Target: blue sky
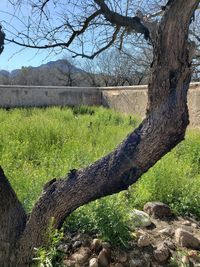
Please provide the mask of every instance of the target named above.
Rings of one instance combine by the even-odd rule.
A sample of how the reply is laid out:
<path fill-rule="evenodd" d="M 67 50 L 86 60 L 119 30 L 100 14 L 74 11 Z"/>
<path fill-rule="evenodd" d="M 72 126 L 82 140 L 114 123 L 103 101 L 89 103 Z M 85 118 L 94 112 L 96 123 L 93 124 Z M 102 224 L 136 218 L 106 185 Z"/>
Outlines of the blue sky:
<path fill-rule="evenodd" d="M 57 55 L 53 54 L 49 56 L 49 51 L 47 50 L 41 50 L 39 51 L 35 49 L 28 48 L 21 50 L 22 48 L 14 44 L 9 43 L 5 45 L 3 53 L 0 56 L 0 70 L 4 69 L 9 71 L 15 69 L 20 68 L 23 66 L 37 66 L 45 63 L 52 60 L 56 60 L 64 57 L 65 53 Z M 16 28 L 19 26 L 17 21 L 14 21 L 7 16 L 5 12 L 9 12 L 12 13 L 13 11 L 12 7 L 10 5 L 8 0 L 0 0 L 0 20 L 9 20 L 10 24 L 14 23 Z"/>
<path fill-rule="evenodd" d="M 15 69 L 20 68 L 23 66 L 37 66 L 45 63 L 52 60 L 56 60 L 61 58 L 65 55 L 53 55 L 50 57 L 46 58 L 48 54 L 48 51 L 38 51 L 34 49 L 28 49 L 28 48 L 22 51 L 20 51 L 20 47 L 12 44 L 7 44 L 9 45 L 6 45 L 3 52 L 0 56 L 0 70 L 4 69 L 9 71 Z"/>
<path fill-rule="evenodd" d="M 21 49 L 23 48 L 12 43 L 7 43 L 2 54 L 0 56 L 0 69 L 4 69 L 9 71 L 15 69 L 20 68 L 23 66 L 37 66 L 46 63 L 46 62 L 64 58 L 65 57 L 70 57 L 69 53 L 65 50 L 56 54 L 52 50 L 48 49 L 36 50 L 38 49 L 29 48 Z M 30 14 L 31 20 L 37 24 L 38 20 L 32 14 L 33 9 L 30 4 L 27 8 L 27 5 L 21 7 L 20 9 L 14 10 L 12 6 L 8 0 L 0 0 L 0 20 L 2 24 L 7 37 L 7 38 L 11 39 L 9 32 L 7 34 L 7 30 L 13 33 L 23 32 L 23 24 L 27 24 L 28 18 Z M 54 6 L 54 1 L 50 1 L 48 7 L 50 12 L 47 16 L 50 18 L 51 24 L 55 27 L 63 23 L 64 15 L 63 17 L 63 12 L 69 13 L 67 18 L 74 18 L 74 13 L 78 14 L 82 14 L 80 10 L 77 6 L 72 4 L 70 5 L 62 0 L 58 0 L 58 5 Z M 93 47 L 94 39 L 96 43 L 98 38 L 101 39 L 101 33 L 100 35 L 96 29 L 96 36 L 93 40 L 93 37 L 90 38 L 88 34 L 84 36 L 81 42 L 84 43 L 85 53 L 89 55 Z M 57 34 L 57 38 L 61 38 L 63 40 L 69 40 L 69 35 L 64 31 Z M 76 51 L 82 52 L 80 42 L 78 45 L 73 41 L 73 46 L 69 46 Z M 42 40 L 40 45 L 48 44 L 48 40 Z M 85 4 L 88 7 L 91 0 L 85 0 Z M 78 57 L 78 61 L 82 63 L 83 61 L 81 57 Z M 14 16 L 7 13 L 13 14 L 14 12 Z M 18 16 L 21 20 L 17 19 Z"/>
<path fill-rule="evenodd" d="M 49 54 L 53 50 L 46 49 L 40 50 L 28 48 L 25 49 L 12 43 L 5 44 L 5 48 L 3 52 L 0 56 L 0 69 L 11 70 L 25 66 L 37 66 L 53 60 L 61 59 L 67 56 L 66 50 L 58 54 L 53 53 Z M 30 5 L 23 6 L 19 9 L 13 11 L 13 8 L 8 0 L 0 0 L 0 21 L 4 27 L 7 38 L 11 39 L 10 34 L 6 31 L 14 32 L 18 36 L 23 34 L 27 34 L 27 30 L 23 32 L 23 28 L 27 23 L 29 16 L 33 26 L 38 23 L 38 18 L 33 15 L 34 8 Z M 84 11 L 90 12 L 91 9 L 87 10 L 90 6 L 92 0 L 84 0 L 80 1 L 82 9 L 77 5 L 71 4 L 73 1 L 58 0 L 48 2 L 49 11 L 48 16 L 48 22 L 46 19 L 46 24 L 56 27 L 64 24 L 73 17 L 72 24 L 76 25 L 78 20 L 74 19 L 74 14 L 76 14 L 78 18 L 84 15 Z M 76 38 L 77 42 L 73 41 L 73 48 L 71 45 L 69 49 L 74 49 L 76 52 L 88 54 L 92 54 L 105 44 L 109 35 L 112 36 L 114 28 L 105 26 L 104 28 L 100 27 L 93 32 L 93 28 L 88 32 L 78 38 Z M 62 28 L 52 39 L 50 36 L 49 40 L 56 39 L 57 40 L 69 40 L 70 32 Z M 138 2 L 137 6 L 141 7 L 143 9 L 147 0 L 134 0 L 134 3 Z M 48 40 L 35 37 L 37 38 L 33 40 L 41 40 L 40 45 L 44 45 L 48 44 Z M 39 32 L 34 29 L 36 33 L 35 36 L 44 36 L 44 33 Z M 82 63 L 81 57 L 77 57 L 78 61 Z M 49 32 L 49 26 L 45 27 L 48 29 L 45 33 Z M 130 11 L 132 16 L 134 14 L 131 8 Z M 31 1 L 26 0 L 25 3 L 31 3 Z M 82 44 L 84 44 L 84 47 L 82 51 Z M 86 9 L 82 8 L 85 4 Z M 14 14 L 14 16 L 7 13 Z M 78 1 L 74 1 L 74 2 L 78 3 Z M 149 0 L 150 4 L 151 0 Z"/>

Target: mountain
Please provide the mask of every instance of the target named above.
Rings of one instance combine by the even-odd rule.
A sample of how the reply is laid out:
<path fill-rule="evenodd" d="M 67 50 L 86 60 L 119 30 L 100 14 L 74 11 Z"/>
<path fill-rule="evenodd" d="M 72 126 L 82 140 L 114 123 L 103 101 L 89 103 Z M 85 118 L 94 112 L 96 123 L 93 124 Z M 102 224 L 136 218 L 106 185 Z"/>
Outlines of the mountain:
<path fill-rule="evenodd" d="M 55 69 L 55 68 L 60 70 L 64 72 L 69 72 L 69 71 L 73 73 L 78 73 L 85 72 L 82 69 L 78 68 L 73 65 L 67 60 L 63 59 L 64 60 L 51 61 L 45 64 L 43 64 L 38 67 L 35 68 L 42 69 Z"/>
<path fill-rule="evenodd" d="M 57 69 L 63 72 L 67 72 L 66 73 L 70 71 L 72 73 L 83 73 L 84 71 L 79 68 L 78 68 L 71 64 L 68 60 L 64 59 L 60 59 L 62 60 L 51 61 L 45 64 L 43 64 L 37 67 L 33 67 L 31 66 L 25 67 L 26 68 L 36 70 L 43 70 L 47 69 L 48 70 Z M 7 76 L 16 77 L 20 73 L 22 69 L 15 69 L 10 72 L 5 70 L 0 70 L 0 76 L 4 76 L 3 77 Z"/>
<path fill-rule="evenodd" d="M 17 69 L 13 70 L 9 73 L 11 77 L 15 77 L 20 74 L 21 70 L 20 69 Z M 1 73 L 1 72 L 0 71 L 0 73 Z"/>
<path fill-rule="evenodd" d="M 0 76 L 2 76 L 6 77 L 10 75 L 10 72 L 9 72 L 5 70 L 1 70 L 0 72 Z"/>
<path fill-rule="evenodd" d="M 0 84 L 9 85 L 9 84 L 18 85 L 29 85 L 52 86 L 90 86 L 89 76 L 88 78 L 89 73 L 77 67 L 67 60 L 62 58 L 61 60 L 51 61 L 45 64 L 43 64 L 37 67 L 33 67 L 31 66 L 27 67 L 23 67 L 20 69 L 16 69 L 9 72 L 5 70 L 0 70 Z"/>

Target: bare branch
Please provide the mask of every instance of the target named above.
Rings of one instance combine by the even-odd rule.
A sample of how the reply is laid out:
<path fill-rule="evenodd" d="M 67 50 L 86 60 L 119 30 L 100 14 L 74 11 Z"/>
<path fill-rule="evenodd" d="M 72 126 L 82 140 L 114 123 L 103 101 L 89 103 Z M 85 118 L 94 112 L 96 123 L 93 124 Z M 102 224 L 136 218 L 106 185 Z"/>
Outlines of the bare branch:
<path fill-rule="evenodd" d="M 91 55 L 87 55 L 83 53 L 82 54 L 78 53 L 75 53 L 77 54 L 72 57 L 74 58 L 78 56 L 84 57 L 89 59 L 93 59 L 95 57 L 99 54 L 107 49 L 112 46 L 112 45 L 115 41 L 120 30 L 120 27 L 117 27 L 113 34 L 112 38 L 109 43 L 97 51 Z"/>
<path fill-rule="evenodd" d="M 44 10 L 44 8 L 50 0 L 45 0 L 42 4 L 41 9 L 41 13 L 45 13 Z"/>
<path fill-rule="evenodd" d="M 120 41 L 119 50 L 122 50 L 123 43 L 125 34 L 126 34 L 126 32 L 124 29 L 120 37 Z"/>
<path fill-rule="evenodd" d="M 140 17 L 139 19 L 136 15 L 135 17 L 124 16 L 110 10 L 103 0 L 94 0 L 96 4 L 100 7 L 103 14 L 107 20 L 113 24 L 121 27 L 125 27 L 129 29 L 130 30 L 143 34 L 146 40 L 148 40 L 150 36 L 149 37 L 149 32 L 148 28 L 144 26 L 141 22 Z"/>
<path fill-rule="evenodd" d="M 67 44 L 63 42 L 51 44 L 41 45 L 32 44 L 34 45 L 19 42 L 14 40 L 15 39 L 11 39 L 5 38 L 6 41 L 17 44 L 17 45 L 28 48 L 44 49 L 50 48 L 63 47 L 68 47 L 65 45 Z"/>
<path fill-rule="evenodd" d="M 197 41 L 200 42 L 200 38 L 199 35 L 197 35 L 194 31 L 190 30 L 189 33 L 196 38 Z"/>
<path fill-rule="evenodd" d="M 98 10 L 96 12 L 91 15 L 84 21 L 82 29 L 77 31 L 73 31 L 73 33 L 69 39 L 69 40 L 66 44 L 67 47 L 72 43 L 76 36 L 77 36 L 84 33 L 85 31 L 88 27 L 90 22 L 99 15 L 102 13 L 100 12 L 102 11 Z"/>

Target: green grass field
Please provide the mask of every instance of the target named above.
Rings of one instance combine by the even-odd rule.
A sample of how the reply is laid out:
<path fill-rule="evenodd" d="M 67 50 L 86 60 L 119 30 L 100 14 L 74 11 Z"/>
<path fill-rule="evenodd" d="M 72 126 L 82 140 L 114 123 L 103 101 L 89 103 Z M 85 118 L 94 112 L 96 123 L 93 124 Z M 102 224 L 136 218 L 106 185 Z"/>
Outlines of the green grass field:
<path fill-rule="evenodd" d="M 41 192 L 44 184 L 54 177 L 63 177 L 73 168 L 81 168 L 98 159 L 109 152 L 139 123 L 139 119 L 132 116 L 127 116 L 102 108 L 81 107 L 72 109 L 67 108 L 21 109 L 0 110 L 0 163 L 27 211 L 30 211 Z M 173 151 L 168 154 L 141 178 L 137 184 L 132 186 L 128 191 L 93 202 L 75 211 L 68 219 L 65 226 L 73 230 L 92 231 L 98 232 L 104 239 L 112 242 L 116 245 L 125 245 L 130 237 L 127 228 L 128 215 L 130 210 L 134 208 L 141 208 L 145 202 L 152 200 L 162 201 L 170 205 L 177 214 L 194 214 L 200 219 L 200 131 L 191 129 L 187 134 L 186 140 L 177 146 Z"/>
<path fill-rule="evenodd" d="M 54 177 L 62 177 L 66 175 L 70 169 L 84 167 L 112 150 L 126 135 L 130 131 L 135 127 L 138 122 L 135 118 L 129 116 L 125 117 L 106 109 L 81 107 L 72 109 L 65 108 L 29 109 L 22 109 L 0 110 L 0 163 L 4 169 L 7 176 L 27 210 L 30 210 L 40 193 L 45 182 Z"/>

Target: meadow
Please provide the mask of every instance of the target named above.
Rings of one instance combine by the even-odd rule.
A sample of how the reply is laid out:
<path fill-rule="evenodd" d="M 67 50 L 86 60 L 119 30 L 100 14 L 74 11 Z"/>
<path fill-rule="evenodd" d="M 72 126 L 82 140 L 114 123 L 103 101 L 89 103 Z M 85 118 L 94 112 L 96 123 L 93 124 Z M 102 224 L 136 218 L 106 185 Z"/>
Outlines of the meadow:
<path fill-rule="evenodd" d="M 0 110 L 0 163 L 27 212 L 31 210 L 41 192 L 44 185 L 47 181 L 55 177 L 65 177 L 70 170 L 84 167 L 113 150 L 133 128 L 139 124 L 140 119 L 133 116 L 120 114 L 104 108 L 82 107 L 70 109 L 66 108 L 53 107 L 40 109 L 39 108 Z M 65 222 L 65 228 L 71 231 L 97 232 L 104 239 L 116 245 L 126 247 L 130 238 L 129 226 L 129 213 L 135 208 L 141 209 L 147 201 L 162 201 L 169 205 L 177 215 L 194 215 L 200 220 L 200 130 L 188 130 L 185 140 L 163 158 L 152 168 L 134 185 L 127 191 L 95 201 L 76 210 Z"/>

